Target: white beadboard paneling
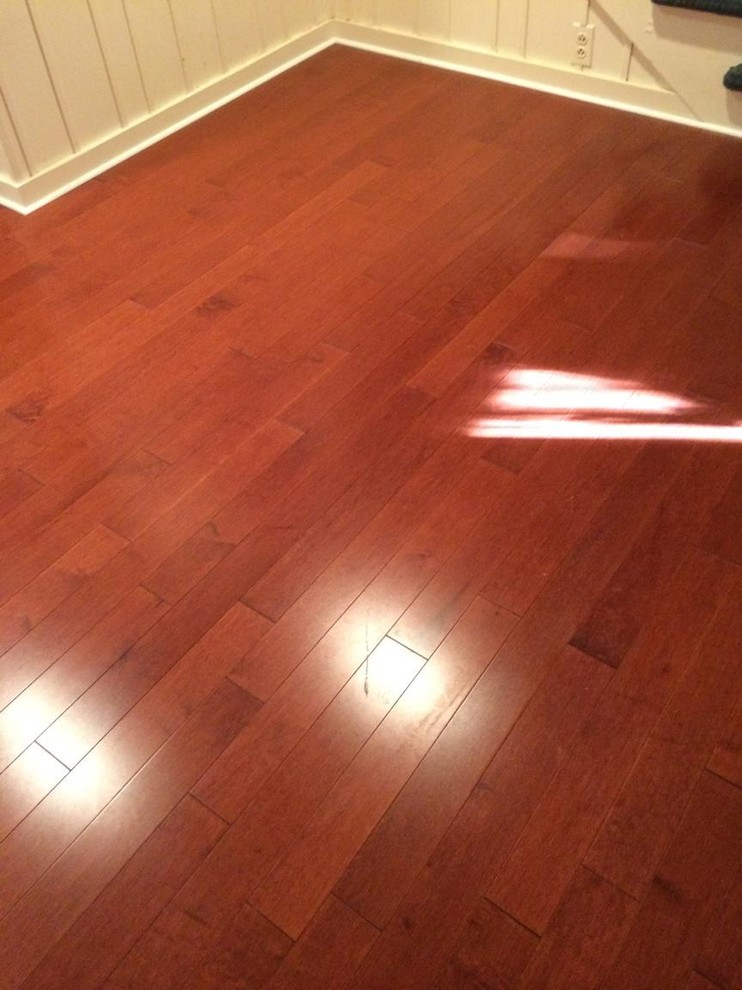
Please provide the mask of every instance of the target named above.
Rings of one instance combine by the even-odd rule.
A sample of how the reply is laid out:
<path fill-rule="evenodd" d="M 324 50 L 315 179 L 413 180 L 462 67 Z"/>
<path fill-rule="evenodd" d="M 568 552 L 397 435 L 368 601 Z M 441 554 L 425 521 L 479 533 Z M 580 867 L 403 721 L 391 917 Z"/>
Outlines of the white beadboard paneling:
<path fill-rule="evenodd" d="M 213 9 L 210 0 L 170 0 L 170 5 L 187 84 L 190 91 L 200 88 L 223 74 L 225 70 L 222 61 Z"/>
<path fill-rule="evenodd" d="M 5 179 L 14 182 L 29 178 L 29 168 L 7 108 L 2 92 L 0 90 L 0 152 L 2 156 L 2 170 Z"/>
<path fill-rule="evenodd" d="M 335 0 L 333 7 L 333 16 L 339 20 L 352 20 L 354 15 L 354 0 Z"/>
<path fill-rule="evenodd" d="M 277 51 L 269 53 L 202 89 L 187 94 L 180 100 L 156 112 L 124 131 L 119 132 L 106 141 L 77 155 L 70 156 L 42 174 L 31 177 L 24 182 L 16 184 L 0 182 L 0 202 L 22 213 L 30 213 L 116 164 L 261 84 L 332 44 L 333 34 L 330 24 L 325 24 L 302 37 L 289 42 Z"/>
<path fill-rule="evenodd" d="M 98 38 L 105 61 L 121 119 L 124 127 L 148 115 L 149 108 L 122 0 L 88 0 Z"/>
<path fill-rule="evenodd" d="M 265 51 L 274 50 L 286 41 L 286 33 L 283 23 L 282 13 L 278 0 L 257 0 L 257 13 L 261 36 Z"/>
<path fill-rule="evenodd" d="M 8 111 L 32 173 L 39 172 L 71 154 L 73 149 L 51 81 L 28 9 L 22 0 L 0 0 L 0 84 Z"/>
<path fill-rule="evenodd" d="M 228 69 L 232 70 L 246 64 L 259 55 L 262 50 L 262 43 L 254 0 L 214 0 L 214 10 L 222 55 Z"/>
<path fill-rule="evenodd" d="M 350 5 L 352 9 L 352 19 L 353 23 L 370 26 L 375 26 L 376 22 L 376 7 L 375 0 L 354 0 Z"/>
<path fill-rule="evenodd" d="M 14 179 L 13 170 L 8 153 L 6 151 L 1 139 L 2 139 L 2 135 L 0 133 L 0 179 L 7 181 L 13 181 Z"/>
<path fill-rule="evenodd" d="M 607 77 L 624 80 L 628 79 L 629 68 L 632 46 L 628 38 L 613 25 L 603 14 L 599 7 L 591 4 L 588 16 L 588 22 L 595 25 L 592 67 L 583 71 L 593 73 Z"/>
<path fill-rule="evenodd" d="M 126 13 L 149 106 L 154 111 L 175 101 L 187 93 L 187 86 L 168 0 L 124 0 Z"/>
<path fill-rule="evenodd" d="M 675 93 L 655 88 L 640 88 L 621 81 L 602 78 L 559 66 L 550 66 L 515 58 L 510 58 L 410 36 L 401 37 L 373 29 L 346 23 L 336 23 L 334 32 L 339 41 L 355 47 L 479 76 L 602 105 L 733 135 L 742 138 L 742 125 L 732 122 L 702 124 L 688 113 L 688 108 Z"/>
<path fill-rule="evenodd" d="M 417 5 L 416 0 L 376 0 L 376 20 L 377 26 L 384 29 L 406 34 L 415 34 L 417 30 Z"/>
<path fill-rule="evenodd" d="M 314 0 L 282 0 L 283 12 L 283 23 L 288 37 L 294 37 L 302 34 L 311 29 L 315 24 Z"/>
<path fill-rule="evenodd" d="M 86 0 L 27 0 L 30 11 L 70 137 L 76 150 L 92 145 L 120 128 L 122 124 L 88 5 Z"/>
<path fill-rule="evenodd" d="M 499 0 L 498 11 L 497 44 L 498 54 L 519 58 L 523 57 L 525 53 L 529 8 L 529 0 Z"/>
<path fill-rule="evenodd" d="M 333 39 L 422 61 L 663 116 L 742 136 L 742 102 L 724 92 L 720 76 L 742 53 L 742 21 L 650 6 L 647 0 L 113 0 L 0 0 L 0 202 L 26 213 L 258 83 Z M 593 70 L 581 70 L 571 66 L 575 22 L 587 19 L 596 26 Z"/>
<path fill-rule="evenodd" d="M 459 0 L 418 0 L 418 31 L 420 36 L 436 40 L 449 41 L 450 35 L 451 2 L 457 3 Z"/>
<path fill-rule="evenodd" d="M 709 15 L 702 12 L 662 7 L 647 10 L 650 5 L 641 0 L 595 0 L 603 12 L 633 43 L 635 50 L 682 99 L 699 120 L 725 126 L 742 127 L 742 106 L 739 100 L 730 98 L 722 83 L 723 73 L 742 53 L 742 19 Z"/>
<path fill-rule="evenodd" d="M 497 36 L 498 0 L 452 0 L 450 13 L 451 21 L 450 31 L 453 44 L 489 51 L 496 48 Z"/>
<path fill-rule="evenodd" d="M 529 6 L 525 55 L 528 59 L 544 64 L 571 66 L 574 51 L 575 23 L 586 23 L 588 10 L 587 0 L 562 0 L 558 3 L 548 0 L 530 0 Z"/>

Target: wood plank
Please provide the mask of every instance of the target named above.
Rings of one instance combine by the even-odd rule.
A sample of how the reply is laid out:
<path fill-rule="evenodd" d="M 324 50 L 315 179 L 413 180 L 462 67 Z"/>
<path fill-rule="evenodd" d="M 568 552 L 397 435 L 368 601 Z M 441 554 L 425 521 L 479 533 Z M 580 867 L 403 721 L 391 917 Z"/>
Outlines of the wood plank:
<path fill-rule="evenodd" d="M 54 946 L 23 984 L 24 990 L 50 990 L 63 982 L 86 990 L 98 987 L 135 943 L 137 939 L 154 921 L 175 890 L 202 861 L 224 830 L 224 823 L 187 794 L 144 842 L 103 891 Z"/>
<path fill-rule="evenodd" d="M 571 641 L 579 649 L 614 667 L 619 666 L 656 603 L 656 596 L 664 593 L 668 581 L 681 562 L 698 529 L 719 499 L 732 464 L 725 451 L 712 447 L 699 450 L 681 472 L 654 515 L 637 538 L 635 545 L 615 573 L 601 596 L 580 624 Z M 692 499 L 687 498 L 690 490 L 694 493 Z"/>
<path fill-rule="evenodd" d="M 41 482 L 31 475 L 21 470 L 17 470 L 2 478 L 0 482 L 0 518 L 12 510 L 40 488 Z"/>
<path fill-rule="evenodd" d="M 519 983 L 523 990 L 535 990 L 543 987 L 580 988 L 584 990 L 597 990 L 614 961 L 639 909 L 639 903 L 608 882 L 596 876 L 584 868 L 579 868 Z"/>
<path fill-rule="evenodd" d="M 376 600 L 389 599 L 390 608 L 404 608 L 424 586 L 498 493 L 502 480 L 490 466 L 476 463 L 467 471 L 477 454 L 470 450 L 461 460 L 451 461 L 449 452 L 439 461 L 431 458 L 430 471 L 422 469 L 414 483 L 405 487 L 347 549 L 283 616 L 261 643 L 236 666 L 232 674 L 236 681 L 256 696 L 266 701 L 357 598 L 356 615 Z M 441 503 L 415 528 L 413 520 L 419 516 L 425 493 L 438 495 Z M 397 534 L 413 528 L 412 535 L 399 547 Z M 456 479 L 459 468 L 462 472 L 461 480 Z"/>
<path fill-rule="evenodd" d="M 14 672 L 17 690 L 29 683 L 66 651 L 94 622 L 98 621 L 116 604 L 135 588 L 149 569 L 157 566 L 180 545 L 184 538 L 205 521 L 220 503 L 222 478 L 217 474 L 206 480 L 158 521 L 158 525 L 147 530 L 104 569 L 96 582 L 84 584 L 67 602 L 39 625 L 24 642 L 7 655 L 19 661 Z M 185 652 L 228 608 L 240 593 L 235 591 L 234 596 L 227 594 L 225 603 L 219 596 L 215 613 L 204 614 L 185 608 L 191 623 L 177 622 L 178 636 L 170 640 L 168 656 L 172 662 Z M 245 453 L 252 458 L 253 467 L 258 470 L 289 442 L 295 438 L 295 432 L 269 422 L 264 430 L 247 439 Z M 168 639 L 166 628 L 149 634 L 154 637 L 161 633 Z M 178 654 L 181 636 L 186 644 Z M 160 659 L 166 663 L 165 655 L 160 654 Z"/>
<path fill-rule="evenodd" d="M 647 895 L 624 942 L 618 960 L 604 980 L 606 990 L 631 987 L 635 990 L 661 985 L 670 989 L 686 985 L 710 923 L 718 915 L 735 881 L 735 873 L 740 860 L 740 815 L 742 811 L 742 798 L 738 788 L 705 772 L 699 781 L 674 839 L 664 856 Z"/>
<path fill-rule="evenodd" d="M 5 903 L 11 904 L 51 865 L 114 797 L 189 718 L 195 717 L 215 688 L 214 679 L 206 669 L 193 681 L 189 664 L 184 664 L 162 688 L 142 699 L 64 779 L 61 788 L 57 787 L 0 846 L 0 862 L 4 865 L 0 875 L 0 889 Z M 252 698 L 250 715 L 258 704 Z M 176 690 L 171 694 L 169 689 L 171 682 Z"/>
<path fill-rule="evenodd" d="M 160 619 L 167 607 L 143 588 L 136 588 L 118 607 L 114 608 L 73 646 L 0 712 L 0 752 L 3 766 L 34 739 L 38 738 L 68 710 L 87 689 L 127 652 L 140 636 Z M 76 761 L 66 752 L 61 761 L 69 767 Z M 46 746 L 52 753 L 56 747 Z"/>
<path fill-rule="evenodd" d="M 302 841 L 296 844 L 251 896 L 251 903 L 293 937 L 299 935 L 332 888 L 333 884 L 456 710 L 514 625 L 514 619 L 481 601 L 475 603 L 414 680 L 380 728 L 353 761 L 313 817 Z M 367 786 L 373 776 L 373 789 Z"/>
<path fill-rule="evenodd" d="M 406 893 L 511 731 L 521 738 L 556 733 L 560 718 L 569 725 L 588 712 L 610 680 L 610 673 L 585 656 L 569 648 L 549 673 L 521 716 L 517 696 L 509 700 L 509 671 L 500 667 L 496 656 L 402 790 L 396 800 L 360 850 L 335 888 L 338 895 L 381 929 L 388 924 Z"/>
<path fill-rule="evenodd" d="M 104 526 L 99 526 L 40 574 L 23 589 L 0 606 L 0 651 L 5 652 L 40 623 L 91 577 L 106 566 L 126 546 L 126 541 Z"/>
<path fill-rule="evenodd" d="M 105 809 L 29 891 L 19 898 L 0 923 L 0 942 L 9 948 L 3 954 L 3 979 L 10 984 L 18 983 L 27 977 L 46 954 L 49 941 L 57 941 L 89 906 L 184 795 L 190 784 L 243 727 L 256 710 L 256 702 L 235 685 L 226 681 L 160 751 L 148 765 Z"/>
<path fill-rule="evenodd" d="M 55 486 L 46 486 L 7 516 L 8 534 L 5 546 L 8 551 L 14 551 L 5 572 L 4 600 L 21 589 L 45 569 L 99 526 L 107 515 L 162 470 L 163 463 L 150 454 L 136 454 L 89 477 L 74 464 L 69 478 L 54 491 Z M 86 452 L 86 460 L 100 462 L 100 454 Z M 27 508 L 28 518 L 17 518 L 17 513 Z M 13 524 L 18 528 L 10 533 Z"/>
<path fill-rule="evenodd" d="M 223 616 L 171 669 L 147 697 L 148 704 L 153 704 L 158 696 L 168 698 L 168 705 L 174 709 L 176 719 L 193 706 L 195 698 L 205 697 L 229 670 L 235 659 L 265 632 L 269 625 L 268 620 L 243 606 L 236 605 Z M 68 767 L 76 765 L 95 745 L 128 709 L 131 698 L 128 672 L 130 657 L 127 651 L 110 666 L 38 739 L 42 745 Z"/>
<path fill-rule="evenodd" d="M 56 785 L 67 774 L 67 768 L 36 743 L 31 743 L 0 775 L 0 842 L 4 839 L 15 827 Z"/>
<path fill-rule="evenodd" d="M 282 932 L 249 906 L 245 905 L 200 967 L 197 976 L 189 983 L 196 990 L 216 990 L 229 986 L 265 986 L 278 968 L 292 946 L 292 941 Z"/>
<path fill-rule="evenodd" d="M 711 925 L 704 945 L 694 967 L 710 980 L 722 987 L 733 987 L 739 985 L 742 973 L 742 887 L 738 881 L 732 887 L 718 917 Z"/>
<path fill-rule="evenodd" d="M 136 953 L 136 978 L 141 982 L 163 954 L 167 955 L 170 980 L 185 982 L 226 931 L 247 895 L 301 836 L 309 820 L 341 774 L 421 668 L 423 660 L 389 641 L 384 648 L 378 648 L 351 678 L 237 820 L 200 869 L 196 871 Z M 188 919 L 199 919 L 195 929 Z M 126 970 L 134 973 L 134 961 Z M 197 929 L 198 939 L 191 937 Z"/>
<path fill-rule="evenodd" d="M 708 763 L 708 769 L 738 786 L 742 786 L 742 703 L 740 703 L 725 727 Z"/>
<path fill-rule="evenodd" d="M 427 988 L 435 975 L 453 956 L 460 931 L 485 894 L 490 876 L 502 864 L 569 750 L 570 741 L 580 735 L 594 705 L 594 691 L 584 693 L 578 671 L 568 709 L 571 717 L 564 720 L 564 705 L 557 702 L 550 688 L 555 681 L 550 678 L 517 723 L 431 855 L 404 894 L 391 919 L 352 986 L 371 988 L 383 984 Z M 510 682 L 510 709 L 515 718 L 537 686 L 518 677 L 523 654 L 508 654 L 505 648 L 497 661 L 504 683 Z M 558 666 L 560 676 L 579 660 L 568 647 L 565 668 Z M 591 659 L 587 667 L 597 671 L 598 681 L 607 677 Z M 565 680 L 566 696 L 572 672 Z"/>
<path fill-rule="evenodd" d="M 676 665 L 665 672 L 663 679 L 643 686 L 635 668 L 633 678 L 627 667 L 624 677 L 617 678 L 592 712 L 580 738 L 548 790 L 511 855 L 487 893 L 495 903 L 537 933 L 543 932 L 576 868 L 595 837 L 623 782 L 632 770 L 641 749 L 667 698 L 687 667 L 702 636 L 703 622 L 697 626 L 695 616 L 704 616 L 705 601 L 693 611 L 691 606 L 698 576 L 699 561 L 691 558 L 674 585 L 673 610 L 680 601 L 688 602 L 685 623 L 676 622 L 674 629 L 669 631 L 660 612 L 655 613 L 655 628 L 647 627 L 643 641 L 637 644 L 633 660 L 655 670 L 658 656 L 676 656 Z M 706 563 L 706 572 L 717 593 L 725 591 L 724 578 L 711 561 Z"/>
<path fill-rule="evenodd" d="M 713 983 L 697 972 L 693 972 L 690 976 L 688 983 L 685 986 L 685 990 L 721 990 L 717 984 Z"/>
<path fill-rule="evenodd" d="M 309 926 L 289 952 L 275 974 L 266 984 L 267 990 L 342 990 L 373 944 L 378 935 L 378 931 L 340 901 L 331 896 L 327 900 Z"/>
<path fill-rule="evenodd" d="M 508 988 L 517 986 L 520 979 L 539 943 L 537 936 L 520 925 L 483 898 L 467 922 L 451 955 L 435 979 L 435 985 L 442 990 L 467 990 L 479 986 Z"/>
<path fill-rule="evenodd" d="M 35 990 L 68 986 L 171 990 L 191 987 L 342 986 L 350 990 L 564 986 L 728 990 L 739 981 L 734 852 L 739 772 L 737 685 L 739 449 L 735 444 L 485 439 L 467 432 L 517 371 L 543 368 L 675 395 L 698 403 L 657 426 L 739 421 L 739 147 L 723 137 L 338 45 L 323 51 L 28 217 L 0 215 L 2 338 L 0 424 L 0 799 L 1 985 Z M 111 70 L 96 105 L 114 95 L 124 125 L 262 51 L 328 15 L 325 0 L 203 0 L 188 23 L 183 0 L 101 5 L 79 13 L 84 47 L 102 50 Z M 385 30 L 458 35 L 494 49 L 496 27 L 522 28 L 526 6 L 433 0 L 423 8 L 363 0 L 361 17 Z M 33 94 L 50 105 L 41 48 L 23 9 L 8 16 L 26 41 L 0 72 L 3 82 L 31 68 Z M 475 610 L 504 619 L 501 639 L 479 663 L 455 637 Z M 80 80 L 54 56 L 48 65 L 64 101 Z M 30 157 L 54 164 L 55 111 Z M 23 132 L 31 103 L 14 88 L 12 118 Z M 71 122 L 76 137 L 106 123 L 87 111 Z M 408 709 L 427 682 L 435 708 Z M 44 45 L 50 19 L 33 0 Z"/>
<path fill-rule="evenodd" d="M 742 521 L 742 471 L 738 470 L 720 499 L 709 519 L 702 537 L 701 545 L 706 549 L 738 564 L 742 563 L 742 548 L 739 538 Z"/>
<path fill-rule="evenodd" d="M 644 894 L 664 850 L 669 843 L 697 781 L 711 754 L 714 743 L 733 706 L 741 672 L 737 647 L 742 633 L 739 616 L 742 612 L 741 589 L 732 587 L 731 592 L 722 603 L 689 668 L 649 734 L 636 763 L 583 862 L 592 870 L 638 899 Z"/>
<path fill-rule="evenodd" d="M 249 591 L 243 601 L 274 620 L 278 620 L 332 561 L 337 551 L 344 549 L 358 533 L 427 463 L 462 424 L 462 411 L 485 390 L 477 367 L 470 375 L 466 375 L 440 400 L 434 403 L 419 416 L 410 430 L 403 434 L 375 464 L 373 472 L 358 479 L 332 507 L 329 513 L 318 521 Z"/>

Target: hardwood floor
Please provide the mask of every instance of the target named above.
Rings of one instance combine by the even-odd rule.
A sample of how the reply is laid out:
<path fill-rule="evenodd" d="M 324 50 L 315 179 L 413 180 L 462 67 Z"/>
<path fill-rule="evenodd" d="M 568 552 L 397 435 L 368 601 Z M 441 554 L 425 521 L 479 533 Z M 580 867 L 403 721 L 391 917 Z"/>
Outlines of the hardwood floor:
<path fill-rule="evenodd" d="M 1 420 L 0 427 L 0 989 L 104 990 L 740 990 L 742 563 L 742 145 L 732 139 L 336 46 L 27 218 L 0 213 Z"/>

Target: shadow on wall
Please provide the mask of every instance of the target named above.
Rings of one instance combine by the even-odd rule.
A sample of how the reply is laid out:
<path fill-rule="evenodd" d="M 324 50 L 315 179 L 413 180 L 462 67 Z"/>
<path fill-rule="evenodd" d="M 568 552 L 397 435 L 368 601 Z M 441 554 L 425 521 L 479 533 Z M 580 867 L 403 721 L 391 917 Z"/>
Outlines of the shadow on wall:
<path fill-rule="evenodd" d="M 695 50 L 700 47 L 726 53 L 735 46 L 729 42 L 736 35 L 742 38 L 742 21 L 728 18 L 724 19 L 719 15 L 702 11 L 665 7 L 655 5 L 653 12 L 654 31 L 659 38 L 681 44 Z"/>

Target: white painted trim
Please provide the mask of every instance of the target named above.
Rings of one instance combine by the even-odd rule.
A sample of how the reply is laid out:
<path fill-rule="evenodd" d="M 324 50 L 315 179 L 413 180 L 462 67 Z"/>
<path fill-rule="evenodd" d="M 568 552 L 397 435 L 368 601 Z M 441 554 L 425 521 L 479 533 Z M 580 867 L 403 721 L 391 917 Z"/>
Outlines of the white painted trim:
<path fill-rule="evenodd" d="M 23 204 L 17 185 L 9 180 L 0 178 L 0 206 L 8 208 L 19 213 L 26 214 L 30 212 Z"/>
<path fill-rule="evenodd" d="M 331 45 L 334 40 L 332 22 L 320 26 L 210 84 L 93 146 L 28 179 L 16 183 L 0 180 L 0 204 L 27 215 L 144 149 L 246 93 Z"/>
<path fill-rule="evenodd" d="M 335 40 L 344 45 L 490 79 L 571 98 L 595 104 L 741 138 L 742 130 L 703 121 L 691 115 L 686 103 L 674 93 L 537 63 L 500 56 L 495 53 L 475 51 L 444 43 L 343 22 L 336 22 L 334 26 Z"/>
<path fill-rule="evenodd" d="M 742 138 L 740 129 L 704 122 L 692 115 L 682 99 L 674 93 L 554 67 L 369 27 L 334 20 L 329 21 L 148 117 L 37 175 L 17 182 L 0 178 L 0 204 L 22 214 L 29 214 L 147 147 L 204 116 L 335 43 L 546 92 Z"/>

